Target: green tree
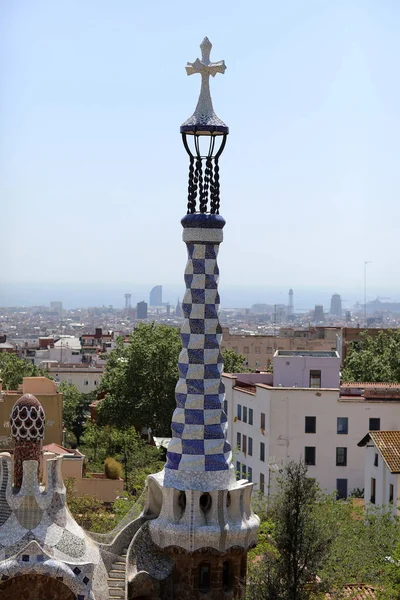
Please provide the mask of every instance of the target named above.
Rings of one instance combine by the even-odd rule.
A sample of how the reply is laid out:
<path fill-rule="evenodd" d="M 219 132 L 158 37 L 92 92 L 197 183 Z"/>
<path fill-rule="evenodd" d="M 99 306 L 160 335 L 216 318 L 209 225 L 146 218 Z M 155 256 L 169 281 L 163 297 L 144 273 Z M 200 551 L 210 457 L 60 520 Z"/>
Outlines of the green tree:
<path fill-rule="evenodd" d="M 19 359 L 16 354 L 4 353 L 0 353 L 0 377 L 3 381 L 3 388 L 9 390 L 15 390 L 23 382 L 23 378 L 26 377 L 48 376 L 48 373 L 39 368 L 29 361 L 25 359 Z"/>
<path fill-rule="evenodd" d="M 111 437 L 110 427 L 101 427 L 95 422 L 89 420 L 86 424 L 84 433 L 81 439 L 82 447 L 84 447 L 85 454 L 88 448 L 90 452 L 88 457 L 91 463 L 91 471 L 101 471 L 105 457 L 113 451 L 114 445 L 110 443 L 110 435 Z"/>
<path fill-rule="evenodd" d="M 89 412 L 89 407 L 94 398 L 94 393 L 83 394 L 72 384 L 65 382 L 61 382 L 58 387 L 58 391 L 63 394 L 63 422 L 68 432 L 71 432 L 75 436 L 77 444 L 80 444 Z"/>
<path fill-rule="evenodd" d="M 269 516 L 273 522 L 273 546 L 265 551 L 262 560 L 250 569 L 248 592 L 249 600 L 307 600 L 314 597 L 316 576 L 330 550 L 333 532 L 321 516 L 320 506 L 325 504 L 324 499 L 315 480 L 307 476 L 307 466 L 303 463 L 290 462 L 286 466 L 278 482 L 278 489 L 269 511 Z"/>
<path fill-rule="evenodd" d="M 377 382 L 400 383 L 400 329 L 380 331 L 377 336 L 363 335 L 361 341 L 351 343 L 346 359 L 344 369 L 342 375 L 344 381 L 373 382 Z"/>
<path fill-rule="evenodd" d="M 392 516 L 390 508 L 378 507 L 373 507 L 365 511 L 363 507 L 354 507 L 353 503 L 340 501 L 333 504 L 324 515 L 325 520 L 330 528 L 335 528 L 336 532 L 328 555 L 319 574 L 325 589 L 330 591 L 333 597 L 341 598 L 343 587 L 347 584 L 361 582 L 379 587 L 386 587 L 382 575 L 388 562 L 386 558 L 393 555 L 400 532 L 398 519 Z M 388 596 L 393 600 L 395 597 Z"/>
<path fill-rule="evenodd" d="M 377 591 L 377 596 L 378 600 L 400 600 L 400 543 L 397 543 L 396 547 L 391 555 L 387 556 L 384 563 L 380 585 Z"/>
<path fill-rule="evenodd" d="M 229 373 L 237 373 L 248 372 L 249 370 L 245 363 L 245 358 L 243 355 L 239 354 L 234 351 L 230 349 L 226 349 L 222 352 L 224 364 L 224 372 Z"/>
<path fill-rule="evenodd" d="M 120 430 L 112 429 L 113 441 L 115 445 L 115 455 L 122 463 L 124 467 L 124 474 L 126 485 L 126 489 L 131 493 L 138 495 L 143 491 L 147 475 L 161 470 L 164 466 L 161 456 L 161 452 L 155 447 L 150 445 L 144 440 L 140 438 L 134 427 Z"/>
<path fill-rule="evenodd" d="M 122 428 L 145 425 L 150 427 L 159 435 L 169 435 L 172 414 L 175 407 L 175 389 L 178 378 L 178 358 L 181 347 L 181 343 L 178 328 L 153 324 L 140 324 L 131 335 L 129 346 L 125 348 L 122 339 L 118 340 L 116 349 L 110 353 L 100 388 L 108 394 L 99 409 L 99 418 L 101 423 L 107 423 Z"/>

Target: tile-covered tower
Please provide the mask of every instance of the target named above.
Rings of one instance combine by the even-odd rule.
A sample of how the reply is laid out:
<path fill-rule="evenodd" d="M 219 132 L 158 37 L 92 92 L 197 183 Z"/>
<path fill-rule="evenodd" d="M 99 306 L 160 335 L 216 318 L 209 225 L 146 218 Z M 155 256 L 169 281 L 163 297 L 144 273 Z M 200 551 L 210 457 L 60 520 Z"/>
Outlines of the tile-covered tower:
<path fill-rule="evenodd" d="M 174 562 L 173 583 L 173 597 L 182 599 L 189 598 L 217 599 L 242 597 L 246 570 L 246 553 L 255 542 L 259 521 L 250 508 L 252 484 L 245 480 L 236 481 L 230 445 L 227 440 L 227 417 L 223 410 L 224 386 L 221 380 L 223 361 L 220 349 L 222 334 L 219 318 L 218 269 L 217 258 L 225 221 L 220 214 L 219 160 L 225 146 L 229 129 L 215 114 L 210 94 L 209 77 L 226 71 L 225 61 L 210 62 L 211 43 L 206 37 L 201 44 L 202 58 L 186 65 L 187 75 L 199 73 L 201 77 L 201 91 L 195 112 L 181 127 L 182 140 L 190 159 L 187 214 L 182 220 L 184 241 L 187 245 L 188 259 L 185 271 L 186 292 L 182 304 L 184 322 L 181 330 L 182 350 L 179 357 L 179 378 L 176 389 L 176 407 L 172 420 L 172 438 L 168 448 L 166 466 L 162 473 L 149 477 L 149 503 L 157 503 L 160 509 L 158 517 L 149 523 L 152 541 L 170 555 Z"/>

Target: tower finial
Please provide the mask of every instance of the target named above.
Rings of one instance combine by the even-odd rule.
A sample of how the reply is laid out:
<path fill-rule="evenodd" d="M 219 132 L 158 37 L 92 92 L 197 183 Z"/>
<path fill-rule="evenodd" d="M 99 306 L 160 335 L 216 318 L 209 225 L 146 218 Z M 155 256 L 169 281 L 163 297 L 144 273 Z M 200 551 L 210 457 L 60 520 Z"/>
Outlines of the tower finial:
<path fill-rule="evenodd" d="M 188 62 L 186 66 L 187 75 L 197 74 L 201 74 L 201 89 L 197 105 L 194 113 L 181 127 L 181 133 L 195 134 L 197 132 L 203 135 L 220 135 L 229 133 L 229 128 L 215 113 L 213 106 L 210 91 L 209 80 L 210 74 L 213 78 L 218 73 L 224 74 L 227 67 L 224 60 L 213 62 L 210 61 L 210 56 L 212 45 L 206 36 L 200 46 L 202 54 L 201 61 L 198 57 L 194 62 Z"/>

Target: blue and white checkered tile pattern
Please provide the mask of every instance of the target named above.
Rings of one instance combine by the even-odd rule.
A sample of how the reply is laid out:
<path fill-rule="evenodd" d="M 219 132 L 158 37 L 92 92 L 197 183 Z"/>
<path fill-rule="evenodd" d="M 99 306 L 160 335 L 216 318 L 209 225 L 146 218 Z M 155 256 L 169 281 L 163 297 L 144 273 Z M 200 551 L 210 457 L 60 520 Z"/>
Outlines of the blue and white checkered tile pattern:
<path fill-rule="evenodd" d="M 231 462 L 231 448 L 226 439 L 227 429 L 227 418 L 222 409 L 225 389 L 221 379 L 223 363 L 220 347 L 222 336 L 218 315 L 219 304 L 217 259 L 219 244 L 209 243 L 187 243 L 188 253 L 188 260 L 185 271 L 186 292 L 182 304 L 185 320 L 181 330 L 182 350 L 179 357 L 179 378 L 176 388 L 176 399 L 177 405 L 172 418 L 172 438 L 168 448 L 166 469 L 203 472 L 228 470 Z"/>

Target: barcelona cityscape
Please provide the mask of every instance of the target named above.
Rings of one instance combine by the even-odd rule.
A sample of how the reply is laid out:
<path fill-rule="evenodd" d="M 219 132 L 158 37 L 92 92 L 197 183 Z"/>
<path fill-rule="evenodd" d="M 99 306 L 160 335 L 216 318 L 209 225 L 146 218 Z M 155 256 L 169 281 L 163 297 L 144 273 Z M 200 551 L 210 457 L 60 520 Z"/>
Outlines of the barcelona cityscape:
<path fill-rule="evenodd" d="M 0 4 L 0 106 L 0 560 L 0 600 L 400 600 L 400 255 L 396 244 L 399 219 L 400 86 L 395 75 L 400 54 L 400 5 L 394 0 L 311 0 L 220 2 L 208 4 L 89 0 L 6 0 Z"/>

